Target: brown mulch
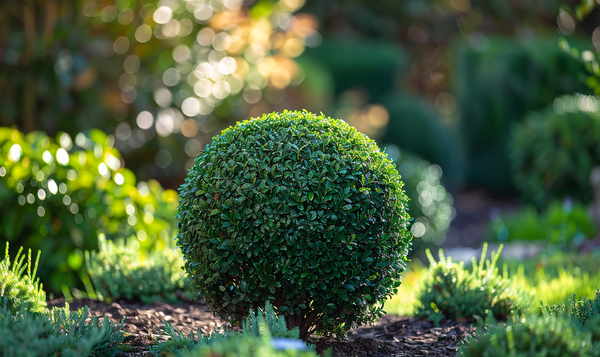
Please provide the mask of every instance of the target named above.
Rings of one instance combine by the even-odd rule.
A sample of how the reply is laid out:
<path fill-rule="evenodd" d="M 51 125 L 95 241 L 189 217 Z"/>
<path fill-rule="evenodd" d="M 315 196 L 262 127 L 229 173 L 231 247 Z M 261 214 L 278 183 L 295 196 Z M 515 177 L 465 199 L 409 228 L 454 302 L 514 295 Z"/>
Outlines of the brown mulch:
<path fill-rule="evenodd" d="M 309 342 L 316 344 L 318 354 L 330 348 L 333 350 L 333 357 L 344 356 L 352 357 L 357 356 L 391 357 L 418 356 L 456 356 L 458 342 L 475 329 L 466 323 L 447 320 L 443 320 L 439 327 L 434 327 L 431 322 L 422 318 L 385 315 L 372 326 L 366 326 L 348 332 L 346 341 L 337 341 L 329 337 L 310 336 Z M 131 347 L 131 351 L 123 354 L 123 356 L 142 356 L 149 355 L 149 347 L 158 341 L 167 338 L 161 330 L 165 320 L 171 322 L 174 327 L 188 335 L 192 331 L 200 330 L 205 335 L 226 324 L 224 320 L 214 316 L 202 301 L 195 301 L 179 304 L 170 304 L 159 302 L 149 305 L 134 301 L 121 301 L 108 304 L 101 301 L 82 299 L 70 303 L 70 310 L 77 310 L 85 305 L 89 306 L 91 315 L 103 317 L 106 313 L 116 324 L 126 315 L 123 329 L 128 335 L 125 340 L 125 344 Z M 64 306 L 64 298 L 48 301 L 48 306 Z"/>

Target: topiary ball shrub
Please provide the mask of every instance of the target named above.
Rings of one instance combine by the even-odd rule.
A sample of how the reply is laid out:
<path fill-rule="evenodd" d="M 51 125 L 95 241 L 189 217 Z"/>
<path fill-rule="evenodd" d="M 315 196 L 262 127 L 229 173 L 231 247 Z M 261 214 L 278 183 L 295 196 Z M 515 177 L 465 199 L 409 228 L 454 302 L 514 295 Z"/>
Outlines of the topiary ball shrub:
<path fill-rule="evenodd" d="M 245 121 L 226 129 L 210 143 L 196 160 L 180 190 L 178 243 L 185 257 L 185 269 L 190 277 L 197 296 L 203 298 L 213 311 L 237 320 L 269 300 L 286 319 L 288 330 L 298 326 L 303 340 L 314 332 L 344 334 L 349 328 L 378 319 L 382 312 L 382 302 L 396 291 L 406 264 L 411 238 L 408 228 L 407 198 L 402 189 L 403 184 L 393 164 L 373 141 L 342 121 L 306 112 L 284 111 Z"/>

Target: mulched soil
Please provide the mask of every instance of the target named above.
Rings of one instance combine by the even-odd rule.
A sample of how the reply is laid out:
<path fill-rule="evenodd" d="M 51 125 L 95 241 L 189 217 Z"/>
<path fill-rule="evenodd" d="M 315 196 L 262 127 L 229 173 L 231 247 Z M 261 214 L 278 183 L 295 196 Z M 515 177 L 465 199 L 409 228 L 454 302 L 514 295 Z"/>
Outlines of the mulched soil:
<path fill-rule="evenodd" d="M 345 356 L 403 357 L 408 356 L 457 356 L 457 344 L 474 329 L 467 323 L 448 320 L 442 321 L 439 327 L 434 327 L 430 321 L 421 318 L 384 315 L 375 325 L 362 327 L 349 332 L 346 341 L 337 341 L 329 337 L 310 336 L 309 341 L 316 345 L 318 354 L 332 348 L 334 357 Z M 193 301 L 182 304 L 170 304 L 159 302 L 149 305 L 133 301 L 121 301 L 108 304 L 90 299 L 82 299 L 70 303 L 70 310 L 76 310 L 88 304 L 91 315 L 100 316 L 108 315 L 116 324 L 126 315 L 123 329 L 128 335 L 124 342 L 133 349 L 122 356 L 148 356 L 150 346 L 166 338 L 161 330 L 165 320 L 171 322 L 174 327 L 188 335 L 192 331 L 196 332 L 199 328 L 202 333 L 207 334 L 226 324 L 224 320 L 214 316 L 202 301 Z M 49 301 L 48 306 L 64 307 L 65 302 L 62 298 Z"/>

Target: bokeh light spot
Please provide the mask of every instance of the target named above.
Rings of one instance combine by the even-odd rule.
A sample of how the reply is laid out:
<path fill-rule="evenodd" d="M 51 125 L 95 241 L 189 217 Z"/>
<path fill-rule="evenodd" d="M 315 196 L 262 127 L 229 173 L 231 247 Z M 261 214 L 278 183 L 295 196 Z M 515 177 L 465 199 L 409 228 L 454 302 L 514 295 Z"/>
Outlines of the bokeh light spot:
<path fill-rule="evenodd" d="M 19 144 L 13 144 L 10 149 L 9 152 L 9 156 L 12 161 L 16 162 L 20 160 L 22 154 L 22 150 Z"/>
<path fill-rule="evenodd" d="M 182 134 L 188 138 L 193 137 L 198 133 L 199 128 L 198 124 L 196 120 L 190 118 L 190 119 L 185 120 L 182 125 L 181 130 Z"/>
<path fill-rule="evenodd" d="M 57 162 L 63 165 L 67 165 L 69 162 L 69 155 L 67 151 L 63 148 L 59 148 L 56 153 L 56 158 Z"/>
<path fill-rule="evenodd" d="M 144 129 L 148 129 L 153 125 L 154 121 L 153 115 L 149 112 L 147 111 L 143 111 L 138 114 L 138 115 L 136 119 L 136 122 L 139 128 Z"/>
<path fill-rule="evenodd" d="M 113 21 L 116 17 L 117 15 L 117 11 L 116 7 L 112 6 L 107 6 L 101 11 L 100 16 L 101 20 L 104 22 L 109 22 Z"/>
<path fill-rule="evenodd" d="M 124 36 L 121 36 L 117 38 L 113 44 L 113 50 L 115 53 L 122 54 L 126 53 L 128 51 L 130 43 L 128 38 Z"/>
<path fill-rule="evenodd" d="M 172 102 L 173 96 L 172 98 L 172 93 L 167 88 L 163 87 L 159 87 L 154 93 L 154 99 L 157 104 L 161 107 L 164 108 L 170 106 Z"/>
<path fill-rule="evenodd" d="M 174 86 L 179 83 L 179 82 L 181 78 L 180 73 L 177 69 L 173 68 L 168 68 L 163 74 L 162 79 L 164 84 L 168 86 Z"/>
<path fill-rule="evenodd" d="M 205 46 L 210 46 L 215 35 L 215 31 L 210 28 L 205 28 L 201 30 L 200 30 L 197 35 L 197 41 L 200 45 Z"/>
<path fill-rule="evenodd" d="M 183 113 L 187 116 L 193 116 L 197 115 L 200 111 L 200 107 L 201 107 L 200 103 L 197 98 L 192 97 L 188 97 L 182 102 L 181 109 Z"/>
<path fill-rule="evenodd" d="M 166 6 L 161 6 L 154 12 L 153 17 L 153 19 L 156 23 L 161 24 L 165 24 L 171 20 L 173 13 L 172 9 L 170 7 Z"/>
<path fill-rule="evenodd" d="M 147 42 L 151 39 L 152 35 L 152 29 L 149 25 L 143 24 L 137 28 L 135 34 L 135 38 L 138 42 L 143 43 Z"/>
<path fill-rule="evenodd" d="M 140 59 L 138 56 L 134 55 L 130 55 L 125 59 L 124 64 L 124 70 L 128 73 L 134 73 L 138 71 L 140 67 Z"/>
<path fill-rule="evenodd" d="M 194 139 L 192 139 L 187 142 L 185 146 L 185 151 L 188 156 L 193 157 L 197 157 L 198 155 L 202 150 L 202 146 L 200 142 Z"/>
<path fill-rule="evenodd" d="M 169 151 L 168 151 L 164 149 L 160 149 L 155 156 L 155 163 L 158 167 L 162 168 L 166 168 L 170 165 L 172 161 L 172 157 Z"/>

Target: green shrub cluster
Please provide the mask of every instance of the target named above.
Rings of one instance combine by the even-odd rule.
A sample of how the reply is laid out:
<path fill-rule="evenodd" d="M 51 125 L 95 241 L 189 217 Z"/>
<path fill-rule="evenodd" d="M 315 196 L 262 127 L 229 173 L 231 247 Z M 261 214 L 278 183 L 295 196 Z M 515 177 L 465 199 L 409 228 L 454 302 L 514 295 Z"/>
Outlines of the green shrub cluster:
<path fill-rule="evenodd" d="M 161 249 L 174 235 L 177 194 L 172 190 L 163 190 L 157 181 L 137 182 L 132 172 L 122 167 L 119 151 L 112 147 L 112 139 L 99 130 L 92 130 L 87 134 L 79 133 L 74 140 L 66 133 L 58 133 L 56 140 L 41 132 L 33 132 L 26 135 L 13 128 L 0 128 L 0 243 L 18 240 L 27 248 L 54 252 L 46 260 L 40 263 L 39 276 L 45 287 L 54 293 L 61 292 L 61 285 L 81 287 L 79 276 L 86 273 L 83 264 L 83 251 L 97 248 L 96 239 L 98 232 L 105 232 L 109 238 L 124 237 L 136 234 L 141 246 L 147 249 Z"/>
<path fill-rule="evenodd" d="M 308 346 L 299 340 L 299 329 L 288 330 L 284 318 L 278 315 L 271 304 L 267 301 L 265 307 L 256 311 L 251 310 L 241 323 L 243 331 L 235 332 L 225 329 L 207 336 L 203 336 L 199 328 L 195 339 L 193 331 L 187 336 L 173 327 L 169 322 L 165 321 L 164 331 L 169 337 L 166 341 L 162 341 L 151 347 L 152 354 L 158 355 L 172 354 L 176 356 L 235 356 L 239 357 L 266 356 L 312 357 L 316 355 L 312 346 Z M 277 351 L 273 348 L 271 337 L 282 338 L 295 341 L 304 346 L 306 350 Z"/>
<path fill-rule="evenodd" d="M 243 317 L 249 309 L 263 306 L 268 299 L 286 319 L 289 328 L 299 327 L 302 339 L 316 331 L 343 334 L 349 328 L 377 319 L 381 314 L 381 302 L 391 295 L 400 284 L 400 275 L 406 267 L 406 258 L 410 245 L 410 234 L 408 230 L 407 198 L 402 190 L 403 184 L 393 164 L 374 142 L 342 121 L 308 113 L 284 111 L 245 121 L 225 130 L 204 149 L 180 189 L 179 228 L 178 243 L 185 258 L 185 267 L 197 292 L 215 312 L 236 318 Z"/>
<path fill-rule="evenodd" d="M 467 167 L 464 175 L 467 185 L 485 187 L 503 194 L 515 188 L 511 182 L 523 193 L 529 197 L 535 193 L 526 189 L 520 189 L 523 174 L 514 170 L 514 159 L 507 158 L 506 149 L 515 150 L 514 140 L 510 140 L 511 128 L 525 117 L 529 111 L 537 110 L 551 103 L 557 96 L 577 92 L 587 93 L 591 92 L 577 78 L 586 69 L 557 47 L 557 37 L 539 38 L 530 41 L 496 36 L 487 36 L 479 41 L 459 41 L 453 50 L 453 73 L 455 79 L 452 92 L 456 98 L 461 140 L 464 145 Z M 538 145 L 532 152 L 534 158 L 547 155 L 540 150 L 549 150 L 535 143 L 540 135 L 533 130 L 529 136 L 524 136 L 530 147 Z M 527 180 L 545 176 L 545 171 L 523 164 L 524 171 L 534 171 L 534 176 Z M 580 42 L 584 46 L 588 47 L 588 43 Z"/>
<path fill-rule="evenodd" d="M 39 282 L 39 278 L 34 280 L 37 271 L 40 255 L 39 250 L 32 273 L 32 269 L 31 250 L 29 250 L 27 264 L 23 266 L 25 255 L 21 256 L 22 248 L 18 251 L 12 264 L 10 260 L 9 249 L 9 244 L 7 241 L 6 246 L 5 254 L 0 264 L 0 302 L 3 307 L 6 298 L 6 307 L 14 314 L 25 308 L 32 312 L 37 313 L 44 311 L 46 307 L 46 295 L 42 286 Z M 27 269 L 27 274 L 24 273 Z"/>
<path fill-rule="evenodd" d="M 548 108 L 530 113 L 521 124 L 514 127 L 509 144 L 509 155 L 512 171 L 513 182 L 523 198 L 533 203 L 539 208 L 545 208 L 551 200 L 562 200 L 564 196 L 569 195 L 575 200 L 584 203 L 589 203 L 592 198 L 592 190 L 589 180 L 591 169 L 600 163 L 600 146 L 598 142 L 600 135 L 600 113 L 598 109 L 598 101 L 595 97 L 576 94 L 556 98 Z"/>
<path fill-rule="evenodd" d="M 181 252 L 173 247 L 167 246 L 161 250 L 148 251 L 140 247 L 140 243 L 136 237 L 131 237 L 126 240 L 107 241 L 103 233 L 98 238 L 99 251 L 85 252 L 87 271 L 98 293 L 107 298 L 114 299 L 138 299 L 145 303 L 151 303 L 156 300 L 175 302 L 180 301 L 176 294 L 189 291 L 189 280 L 183 273 L 183 258 Z"/>
<path fill-rule="evenodd" d="M 546 356 L 550 357 L 569 356 L 600 356 L 600 291 L 597 291 L 594 299 L 586 299 L 576 300 L 575 295 L 565 303 L 551 306 L 545 305 L 539 307 L 541 314 L 519 319 L 514 319 L 506 324 L 496 324 L 493 318 L 488 319 L 488 325 L 484 327 L 481 323 L 475 336 L 468 336 L 459 347 L 458 356 L 488 356 L 493 357 L 516 356 Z"/>
<path fill-rule="evenodd" d="M 437 324 L 444 318 L 455 319 L 464 318 L 472 320 L 478 317 L 483 317 L 490 313 L 497 319 L 505 320 L 513 313 L 519 315 L 530 307 L 530 297 L 524 292 L 514 287 L 508 277 L 500 275 L 496 266 L 502 247 L 497 252 L 493 252 L 490 260 L 486 260 L 487 242 L 483 247 L 480 261 L 472 260 L 472 270 L 465 270 L 463 262 L 454 263 L 451 258 L 445 258 L 442 249 L 439 253 L 439 259 L 437 263 L 429 250 L 426 251 L 430 264 L 428 272 L 416 294 L 417 299 L 421 304 L 417 315 L 426 316 Z"/>
<path fill-rule="evenodd" d="M 540 213 L 534 206 L 529 205 L 516 212 L 493 218 L 489 225 L 487 235 L 489 240 L 504 241 L 513 241 L 517 240 L 530 241 L 541 241 L 555 244 L 558 248 L 571 247 L 582 244 L 584 240 L 595 236 L 597 229 L 585 205 L 567 200 L 563 202 L 553 201 L 546 207 L 544 212 Z"/>

